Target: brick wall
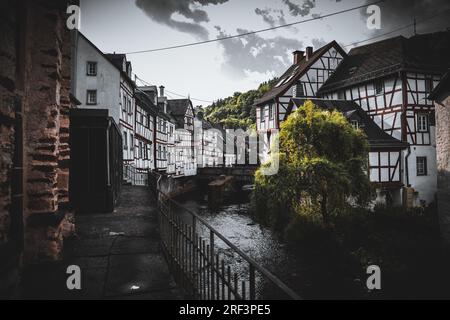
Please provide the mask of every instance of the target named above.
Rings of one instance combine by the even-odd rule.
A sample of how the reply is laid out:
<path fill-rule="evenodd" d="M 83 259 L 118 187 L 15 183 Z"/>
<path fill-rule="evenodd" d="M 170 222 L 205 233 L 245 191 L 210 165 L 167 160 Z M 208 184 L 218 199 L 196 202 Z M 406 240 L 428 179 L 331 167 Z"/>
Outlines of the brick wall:
<path fill-rule="evenodd" d="M 70 32 L 66 27 L 66 8 L 68 0 L 5 0 L 0 2 L 0 202 L 0 297 L 5 291 L 5 284 L 11 280 L 6 275 L 18 273 L 9 271 L 22 264 L 30 264 L 58 260 L 61 256 L 64 238 L 74 231 L 73 219 L 69 212 L 69 163 L 70 159 L 69 138 L 69 111 L 72 106 L 70 98 L 71 36 Z M 12 208 L 12 200 L 13 172 L 14 162 L 15 131 L 23 133 L 22 148 L 15 148 L 23 151 L 23 173 L 21 181 L 23 185 L 23 199 L 20 204 L 19 221 L 24 223 L 23 230 L 12 226 L 13 217 L 19 216 Z M 23 120 L 23 130 L 16 130 L 14 101 L 21 101 Z M 19 239 L 18 244 L 13 243 L 12 238 Z M 20 239 L 24 239 L 23 248 Z"/>
<path fill-rule="evenodd" d="M 438 205 L 440 225 L 442 236 L 449 254 L 450 252 L 450 124 L 450 96 L 447 95 L 447 97 L 441 101 L 435 103 L 436 109 L 436 141 L 437 159 L 438 181 Z"/>
<path fill-rule="evenodd" d="M 14 39 L 17 33 L 15 16 L 10 14 L 6 7 L 8 3 L 3 1 L 0 5 L 0 39 L 0 116 L 0 244 L 5 244 L 8 240 L 10 222 L 11 190 L 11 172 L 13 160 L 14 132 L 14 128 L 15 116 L 13 107 L 13 103 L 15 88 L 15 75 L 16 51 Z M 11 3 L 9 10 L 15 10 L 15 6 Z"/>
<path fill-rule="evenodd" d="M 24 203 L 25 235 L 24 258 L 26 264 L 48 260 L 56 260 L 60 258 L 64 235 L 73 228 L 65 211 L 68 206 L 68 166 L 70 154 L 68 143 L 68 133 L 69 123 L 68 112 L 70 108 L 70 31 L 65 27 L 66 15 L 66 1 L 37 1 L 29 2 L 26 36 L 26 51 L 28 55 L 26 63 L 26 80 L 24 102 L 24 113 L 26 117 L 24 121 L 24 187 Z"/>

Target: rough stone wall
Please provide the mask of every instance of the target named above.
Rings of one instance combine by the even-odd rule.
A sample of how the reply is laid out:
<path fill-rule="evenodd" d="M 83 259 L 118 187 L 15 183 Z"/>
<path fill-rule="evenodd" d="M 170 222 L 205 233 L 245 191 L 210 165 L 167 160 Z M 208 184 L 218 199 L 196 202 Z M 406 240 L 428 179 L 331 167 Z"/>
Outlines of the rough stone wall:
<path fill-rule="evenodd" d="M 26 72 L 26 84 L 23 111 L 26 116 L 24 120 L 24 203 L 25 234 L 24 257 L 25 263 L 32 263 L 47 260 L 56 260 L 60 258 L 65 231 L 73 229 L 64 211 L 68 204 L 68 163 L 70 154 L 68 143 L 68 130 L 69 124 L 68 111 L 70 107 L 70 36 L 69 31 L 65 26 L 66 19 L 65 15 L 66 1 L 50 0 L 52 1 L 28 1 L 28 14 L 26 36 L 27 51 Z"/>
<path fill-rule="evenodd" d="M 9 1 L 2 1 L 0 4 L 0 100 L 0 245 L 5 244 L 8 240 L 8 236 L 10 224 L 11 188 L 11 178 L 13 158 L 14 134 L 14 127 L 15 115 L 13 107 L 14 91 L 15 91 L 16 53 L 15 40 L 17 31 L 15 15 L 10 13 L 15 11 L 14 4 Z"/>
<path fill-rule="evenodd" d="M 440 225 L 442 236 L 447 250 L 450 255 L 450 96 L 447 94 L 446 98 L 435 103 L 436 111 L 436 141 L 437 159 L 438 181 L 438 206 Z"/>

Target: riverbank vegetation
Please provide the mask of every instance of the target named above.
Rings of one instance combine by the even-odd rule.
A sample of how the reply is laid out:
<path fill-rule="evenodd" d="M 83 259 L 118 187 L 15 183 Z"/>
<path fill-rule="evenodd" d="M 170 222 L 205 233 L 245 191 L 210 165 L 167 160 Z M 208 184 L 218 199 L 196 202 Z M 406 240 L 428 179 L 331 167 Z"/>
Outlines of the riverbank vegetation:
<path fill-rule="evenodd" d="M 427 297 L 440 296 L 436 289 L 442 281 L 438 278 L 441 272 L 439 233 L 434 206 L 409 210 L 377 206 L 374 210 L 367 209 L 373 193 L 366 172 L 368 146 L 363 132 L 353 128 L 339 112 L 324 111 L 308 102 L 290 116 L 282 125 L 279 137 L 279 153 L 270 155 L 279 157 L 279 173 L 272 176 L 265 176 L 258 170 L 255 175 L 255 190 L 253 196 L 253 211 L 256 219 L 277 231 L 295 250 L 318 264 L 317 268 L 323 268 L 325 273 L 332 269 L 333 275 L 351 283 L 357 282 L 361 291 L 355 296 L 366 295 L 365 283 L 367 266 L 374 264 L 381 267 L 384 290 L 370 294 L 381 294 L 385 297 Z"/>

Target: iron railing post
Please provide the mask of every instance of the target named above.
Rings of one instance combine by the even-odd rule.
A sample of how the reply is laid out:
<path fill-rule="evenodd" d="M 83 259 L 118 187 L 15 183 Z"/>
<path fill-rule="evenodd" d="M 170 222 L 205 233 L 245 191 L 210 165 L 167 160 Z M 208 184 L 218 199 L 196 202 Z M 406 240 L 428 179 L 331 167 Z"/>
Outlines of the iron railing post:
<path fill-rule="evenodd" d="M 215 279 L 214 272 L 214 234 L 212 230 L 210 230 L 210 262 L 209 260 L 211 271 L 211 280 L 210 284 L 211 292 L 211 300 L 215 300 L 214 285 L 214 277 Z"/>

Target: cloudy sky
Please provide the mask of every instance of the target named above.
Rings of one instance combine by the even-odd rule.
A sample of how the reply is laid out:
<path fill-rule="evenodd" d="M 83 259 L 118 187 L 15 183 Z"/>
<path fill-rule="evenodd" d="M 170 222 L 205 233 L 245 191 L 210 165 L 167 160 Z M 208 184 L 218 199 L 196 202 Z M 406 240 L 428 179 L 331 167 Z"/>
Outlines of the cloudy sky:
<path fill-rule="evenodd" d="M 350 44 L 392 31 L 412 23 L 414 15 L 417 20 L 417 32 L 422 33 L 450 28 L 450 0 L 387 0 L 379 4 L 381 11 L 381 29 L 375 30 L 367 28 L 368 15 L 365 8 L 297 25 L 245 36 L 244 37 L 177 49 L 127 55 L 133 66 L 133 70 L 139 77 L 152 84 L 165 85 L 169 98 L 178 98 L 177 94 L 191 97 L 196 105 L 209 103 L 200 100 L 211 101 L 231 95 L 235 92 L 256 88 L 258 84 L 282 73 L 292 62 L 292 51 L 311 45 L 315 48 L 335 39 L 348 51 L 352 48 Z M 370 3 L 377 0 L 148 0 L 81 0 L 81 31 L 104 52 L 128 53 L 137 51 L 162 48 L 244 33 L 286 24 L 321 16 Z M 399 35 L 412 36 L 414 27 L 406 27 L 384 37 Z"/>

